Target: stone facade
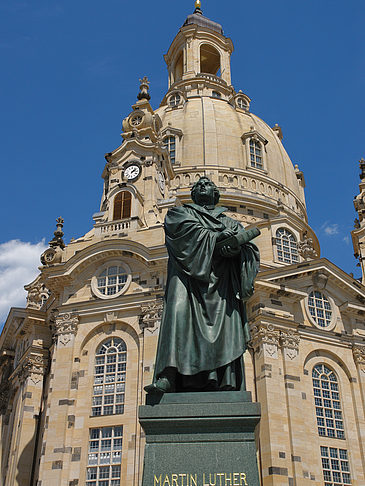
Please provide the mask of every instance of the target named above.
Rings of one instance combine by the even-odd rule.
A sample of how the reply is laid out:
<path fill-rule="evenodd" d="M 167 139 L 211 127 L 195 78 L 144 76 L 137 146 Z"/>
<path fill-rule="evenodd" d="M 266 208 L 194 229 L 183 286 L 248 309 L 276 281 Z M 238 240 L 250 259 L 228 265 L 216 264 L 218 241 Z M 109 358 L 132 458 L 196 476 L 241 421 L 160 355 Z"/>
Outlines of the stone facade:
<path fill-rule="evenodd" d="M 61 217 L 57 221 L 57 230 L 48 250 L 42 255 L 40 276 L 28 286 L 27 308 L 11 310 L 0 338 L 1 485 L 10 486 L 139 485 L 142 477 L 144 440 L 137 418 L 138 405 L 145 403 L 143 387 L 152 380 L 166 275 L 167 253 L 164 245 L 163 220 L 168 208 L 189 201 L 191 185 L 202 175 L 209 176 L 221 190 L 221 205 L 226 206 L 228 215 L 248 226 L 255 225 L 262 231 L 257 241 L 263 259 L 256 283 L 256 291 L 248 305 L 252 339 L 245 354 L 246 386 L 263 408 L 257 441 L 262 486 L 301 485 L 324 485 L 324 475 L 341 474 L 339 484 L 365 485 L 365 325 L 365 286 L 321 256 L 317 237 L 308 224 L 304 194 L 304 175 L 293 165 L 282 144 L 283 135 L 279 125 L 271 128 L 250 111 L 250 97 L 231 86 L 230 62 L 233 46 L 218 24 L 205 18 L 198 7 L 179 31 L 165 57 L 169 75 L 169 88 L 157 111 L 150 107 L 147 78 L 141 79 L 141 92 L 129 115 L 123 121 L 123 144 L 105 157 L 104 186 L 99 213 L 95 213 L 92 231 L 64 246 Z M 354 204 L 361 217 L 352 235 L 359 256 L 363 237 L 362 192 Z M 327 451 L 342 453 L 339 473 L 334 463 L 323 469 L 321 456 Z M 327 398 L 326 375 L 331 385 Z"/>

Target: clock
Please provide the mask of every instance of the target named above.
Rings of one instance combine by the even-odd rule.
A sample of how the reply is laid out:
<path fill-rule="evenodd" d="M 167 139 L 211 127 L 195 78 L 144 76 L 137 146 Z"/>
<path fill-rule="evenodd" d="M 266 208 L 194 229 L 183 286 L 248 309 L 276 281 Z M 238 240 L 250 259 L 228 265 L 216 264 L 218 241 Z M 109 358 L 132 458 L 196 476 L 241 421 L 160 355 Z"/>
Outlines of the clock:
<path fill-rule="evenodd" d="M 139 176 L 141 172 L 141 168 L 140 165 L 136 164 L 132 164 L 128 166 L 124 169 L 123 177 L 130 181 L 136 180 Z"/>
<path fill-rule="evenodd" d="M 164 194 L 165 188 L 165 178 L 163 173 L 159 171 L 158 174 L 158 182 L 159 188 L 162 194 Z"/>

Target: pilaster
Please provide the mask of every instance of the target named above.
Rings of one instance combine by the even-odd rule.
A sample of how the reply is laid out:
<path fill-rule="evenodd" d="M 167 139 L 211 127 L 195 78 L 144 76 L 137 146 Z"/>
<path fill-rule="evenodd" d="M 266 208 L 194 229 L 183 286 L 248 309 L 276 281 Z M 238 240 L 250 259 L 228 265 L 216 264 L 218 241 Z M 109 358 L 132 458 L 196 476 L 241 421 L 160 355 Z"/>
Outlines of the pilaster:
<path fill-rule="evenodd" d="M 52 332 L 54 344 L 52 352 L 52 359 L 50 373 L 50 384 L 45 424 L 45 430 L 42 447 L 42 455 L 39 474 L 39 481 L 43 484 L 51 484 L 55 486 L 66 485 L 69 477 L 69 470 L 72 454 L 72 419 L 75 415 L 76 400 L 72 397 L 71 382 L 74 355 L 74 341 L 79 323 L 78 315 L 71 313 L 64 313 L 53 316 L 52 327 Z"/>

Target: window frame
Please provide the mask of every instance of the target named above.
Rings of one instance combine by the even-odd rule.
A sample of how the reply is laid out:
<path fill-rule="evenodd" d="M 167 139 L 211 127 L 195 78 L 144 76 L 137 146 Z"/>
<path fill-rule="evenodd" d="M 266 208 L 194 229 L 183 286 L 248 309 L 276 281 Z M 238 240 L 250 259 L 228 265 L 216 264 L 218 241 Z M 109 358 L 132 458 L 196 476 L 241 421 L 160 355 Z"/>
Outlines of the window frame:
<path fill-rule="evenodd" d="M 132 209 L 133 195 L 130 191 L 124 188 L 123 188 L 114 195 L 112 203 L 112 220 L 110 221 L 114 222 L 126 220 L 131 218 L 132 213 Z M 124 209 L 123 205 L 124 201 L 122 196 L 120 214 L 121 218 L 115 218 L 115 213 L 116 209 L 115 207 L 117 202 L 117 198 L 118 196 L 123 194 L 124 193 L 128 193 L 129 195 L 129 216 L 127 216 L 123 217 Z M 129 164 L 132 165 L 134 164 Z"/>
<path fill-rule="evenodd" d="M 177 136 L 174 134 L 168 134 L 163 137 L 162 141 L 164 145 L 168 152 L 170 159 L 170 161 L 172 165 L 176 165 L 176 158 Z M 171 145 L 172 147 L 171 139 L 175 139 L 173 141 L 174 151 L 173 149 L 174 155 L 174 156 L 172 159 L 171 154 Z M 167 138 L 167 144 L 165 141 Z"/>
<path fill-rule="evenodd" d="M 268 142 L 255 128 L 250 131 L 242 134 L 241 139 L 245 147 L 246 165 L 246 169 L 250 171 L 262 173 L 267 174 L 266 163 L 266 146 Z M 251 141 L 255 143 L 255 142 L 260 144 L 262 163 L 262 167 L 251 166 L 251 154 L 250 145 Z"/>
<path fill-rule="evenodd" d="M 168 98 L 168 106 L 171 108 L 175 108 L 181 105 L 183 101 L 183 96 L 178 92 L 172 92 Z M 177 97 L 179 99 L 176 101 Z"/>
<path fill-rule="evenodd" d="M 298 235 L 291 229 L 284 225 L 280 225 L 272 229 L 274 233 L 273 238 L 273 245 L 275 249 L 275 259 L 278 263 L 288 265 L 296 264 L 300 263 L 300 256 L 298 250 L 298 240 L 299 242 Z M 277 234 L 279 230 L 284 230 L 292 235 L 295 241 L 296 245 L 297 257 L 298 257 L 296 261 L 293 261 L 292 257 L 292 253 L 290 250 L 290 257 L 291 261 L 289 262 L 283 261 L 285 260 L 280 260 L 279 253 L 278 244 L 277 240 L 279 239 L 277 235 Z M 291 247 L 289 244 L 289 248 L 291 249 Z M 283 247 L 284 249 L 284 245 L 282 245 Z"/>
<path fill-rule="evenodd" d="M 323 362 L 319 362 L 314 365 L 311 372 L 312 380 L 313 399 L 317 428 L 318 436 L 331 439 L 346 440 L 344 414 L 342 402 L 342 397 L 338 375 L 331 366 Z M 335 416 L 340 413 L 341 418 Z M 340 421 L 342 426 L 337 425 Z"/>
<path fill-rule="evenodd" d="M 122 464 L 123 442 L 124 429 L 123 425 L 113 425 L 109 426 L 90 427 L 88 435 L 88 447 L 85 476 L 85 486 L 99 486 L 103 481 L 107 480 L 109 485 L 121 486 L 122 477 Z M 116 440 L 122 439 L 120 447 L 113 447 Z M 110 448 L 103 449 L 103 443 L 110 441 Z M 105 430 L 107 432 L 111 428 L 111 435 L 103 435 Z M 116 435 L 119 429 L 121 429 L 121 435 Z M 119 474 L 117 478 L 115 472 L 119 470 Z M 89 460 L 93 457 L 96 463 Z M 109 462 L 105 461 L 109 454 Z M 118 456 L 118 461 L 113 460 Z M 89 473 L 93 474 L 89 478 Z M 97 437 L 95 431 L 98 431 Z"/>
<path fill-rule="evenodd" d="M 308 293 L 305 299 L 305 307 L 308 319 L 316 328 L 326 332 L 334 329 L 337 323 L 337 318 L 336 305 L 333 299 L 325 289 L 320 289 L 316 287 L 308 287 Z M 318 324 L 311 314 L 309 304 L 309 297 L 312 292 L 319 292 L 329 301 L 331 309 L 332 315 L 330 323 L 326 328 Z"/>
<path fill-rule="evenodd" d="M 125 293 L 128 289 L 132 280 L 132 276 L 130 267 L 123 261 L 119 260 L 112 260 L 99 267 L 91 279 L 91 290 L 95 296 L 101 299 L 110 299 L 114 298 L 119 297 Z M 114 294 L 108 295 L 102 293 L 99 289 L 98 283 L 98 279 L 105 270 L 113 266 L 123 267 L 127 275 L 127 279 L 122 289 Z"/>
<path fill-rule="evenodd" d="M 246 112 L 249 111 L 249 103 L 245 97 L 243 96 L 238 96 L 235 101 L 235 103 L 237 108 Z M 244 106 L 240 106 L 240 103 L 241 101 Z"/>
<path fill-rule="evenodd" d="M 249 149 L 249 153 L 250 157 L 249 162 L 250 166 L 252 169 L 256 169 L 263 170 L 264 168 L 264 159 L 263 154 L 264 150 L 261 142 L 260 141 L 253 138 L 250 138 L 248 143 Z M 258 158 L 260 158 L 260 163 L 257 162 Z"/>
<path fill-rule="evenodd" d="M 161 135 L 163 143 L 163 148 L 165 148 L 166 147 L 164 141 L 167 137 L 175 137 L 175 162 L 171 162 L 171 160 L 170 159 L 171 166 L 179 166 L 180 162 L 181 140 L 183 136 L 183 132 L 179 129 L 169 126 L 162 130 L 162 131 Z M 169 158 L 170 158 L 170 154 L 167 148 L 167 153 L 169 154 Z"/>
<path fill-rule="evenodd" d="M 349 454 L 348 450 L 343 447 L 334 447 L 331 445 L 320 445 L 320 454 L 322 474 L 324 483 L 323 482 L 324 486 L 331 486 L 335 483 L 335 486 L 347 486 L 352 484 L 351 477 Z M 340 475 L 340 480 L 333 479 L 333 472 Z M 349 482 L 345 482 L 343 477 L 344 473 L 347 477 L 348 475 Z M 346 458 L 341 457 L 341 453 L 346 452 Z M 339 467 L 333 467 L 337 461 Z M 347 466 L 347 469 L 343 467 L 346 462 Z"/>
<path fill-rule="evenodd" d="M 93 373 L 93 379 L 91 399 L 91 417 L 98 417 L 112 415 L 120 415 L 124 414 L 126 384 L 127 362 L 127 346 L 125 340 L 118 336 L 112 336 L 102 341 L 96 348 L 94 356 Z M 101 349 L 111 342 L 108 348 L 102 354 Z M 121 348 L 115 352 L 108 352 L 117 346 Z M 114 340 L 120 341 L 115 345 Z M 117 407 L 120 407 L 118 412 Z M 96 413 L 100 410 L 100 413 Z"/>

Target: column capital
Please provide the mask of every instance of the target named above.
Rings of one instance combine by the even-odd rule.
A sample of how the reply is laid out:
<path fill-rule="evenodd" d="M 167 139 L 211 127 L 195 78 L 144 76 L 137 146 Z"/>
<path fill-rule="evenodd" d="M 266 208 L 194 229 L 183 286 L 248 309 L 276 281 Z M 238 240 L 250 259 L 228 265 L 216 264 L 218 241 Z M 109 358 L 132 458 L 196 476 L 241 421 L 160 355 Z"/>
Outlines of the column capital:
<path fill-rule="evenodd" d="M 361 371 L 365 373 L 365 346 L 361 345 L 353 345 L 352 349 L 353 353 L 353 355 L 356 366 L 358 366 Z"/>
<path fill-rule="evenodd" d="M 286 329 L 288 330 L 281 330 L 280 335 L 280 340 L 283 350 L 284 357 L 292 360 L 297 357 L 299 353 L 299 349 L 300 337 L 298 330 Z"/>
<path fill-rule="evenodd" d="M 73 313 L 65 313 L 56 315 L 52 321 L 52 333 L 54 341 L 63 345 L 67 345 L 70 341 L 72 337 L 76 335 L 78 327 L 79 321 L 79 316 Z"/>
<path fill-rule="evenodd" d="M 32 352 L 23 360 L 16 371 L 15 375 L 21 383 L 25 382 L 29 377 L 34 384 L 36 384 L 43 380 L 43 376 L 47 368 L 48 362 L 48 357 L 42 354 L 37 354 Z"/>
<path fill-rule="evenodd" d="M 251 337 L 250 346 L 255 349 L 259 346 L 259 354 L 262 350 L 264 352 L 264 356 L 276 359 L 278 358 L 278 349 L 280 338 L 280 330 L 271 324 L 265 324 L 254 325 L 251 329 Z"/>

